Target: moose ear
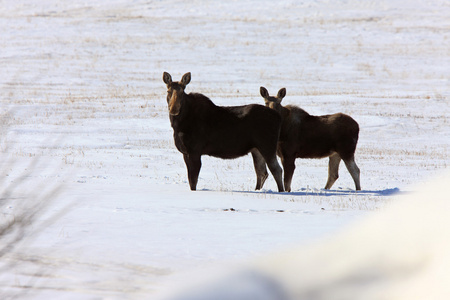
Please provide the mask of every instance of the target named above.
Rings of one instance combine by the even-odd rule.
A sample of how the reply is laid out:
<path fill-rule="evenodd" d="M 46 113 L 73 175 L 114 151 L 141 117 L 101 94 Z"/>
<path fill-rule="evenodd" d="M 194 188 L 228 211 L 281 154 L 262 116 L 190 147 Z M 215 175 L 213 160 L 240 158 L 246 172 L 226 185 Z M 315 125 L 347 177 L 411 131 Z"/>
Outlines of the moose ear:
<path fill-rule="evenodd" d="M 166 85 L 170 85 L 168 84 L 172 83 L 172 78 L 170 74 L 166 72 L 164 72 L 163 75 L 163 80 L 165 84 L 166 82 Z"/>
<path fill-rule="evenodd" d="M 191 73 L 189 72 L 185 74 L 184 74 L 181 80 L 181 84 L 184 84 L 182 85 L 187 86 L 191 80 Z"/>
<path fill-rule="evenodd" d="M 265 99 L 269 97 L 269 94 L 267 89 L 266 88 L 261 86 L 260 89 L 260 93 L 263 98 L 265 98 Z"/>
<path fill-rule="evenodd" d="M 286 88 L 281 88 L 278 93 L 277 96 L 277 98 L 281 101 L 286 95 Z"/>

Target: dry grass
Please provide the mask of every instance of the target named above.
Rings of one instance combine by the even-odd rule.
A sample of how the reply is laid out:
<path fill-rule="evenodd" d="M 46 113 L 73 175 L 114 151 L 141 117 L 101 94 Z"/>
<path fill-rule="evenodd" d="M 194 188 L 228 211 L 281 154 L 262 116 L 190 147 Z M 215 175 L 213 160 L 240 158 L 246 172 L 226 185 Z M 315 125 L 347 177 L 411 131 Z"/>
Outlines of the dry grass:
<path fill-rule="evenodd" d="M 12 273 L 19 269 L 29 270 L 23 274 L 26 279 L 15 285 L 6 284 L 0 281 L 0 286 L 10 288 L 0 291 L 0 299 L 14 299 L 24 297 L 38 282 L 39 278 L 46 276 L 45 266 L 38 260 L 28 261 L 17 257 L 16 253 L 24 250 L 31 241 L 50 225 L 60 218 L 71 208 L 71 204 L 67 203 L 58 209 L 48 212 L 65 187 L 62 183 L 35 180 L 41 172 L 52 168 L 51 164 L 34 155 L 27 159 L 28 164 L 24 166 L 22 159 L 17 159 L 21 154 L 12 153 L 6 136 L 14 120 L 14 111 L 4 115 L 1 119 L 0 143 L 3 149 L 1 154 L 0 181 L 0 275 Z M 51 173 L 56 174 L 58 167 Z"/>
<path fill-rule="evenodd" d="M 19 268 L 31 269 L 33 273 L 23 274 L 28 278 L 18 286 L 18 289 L 8 289 L 8 291 L 0 292 L 1 299 L 11 299 L 24 296 L 30 288 L 34 287 L 39 279 L 45 272 L 45 268 L 41 265 L 40 261 L 26 261 L 19 259 L 15 259 L 14 253 L 18 251 L 23 251 L 27 244 L 44 229 L 63 215 L 65 210 L 60 211 L 54 214 L 44 222 L 40 222 L 40 218 L 45 214 L 60 191 L 62 187 L 56 187 L 43 193 L 34 193 L 28 196 L 16 197 L 16 189 L 28 184 L 24 174 L 24 178 L 19 178 L 19 183 L 10 186 L 2 192 L 2 198 L 0 208 L 2 212 L 0 223 L 0 257 L 3 261 L 0 265 L 0 274 L 10 274 Z M 4 287 L 6 283 L 0 283 Z"/>

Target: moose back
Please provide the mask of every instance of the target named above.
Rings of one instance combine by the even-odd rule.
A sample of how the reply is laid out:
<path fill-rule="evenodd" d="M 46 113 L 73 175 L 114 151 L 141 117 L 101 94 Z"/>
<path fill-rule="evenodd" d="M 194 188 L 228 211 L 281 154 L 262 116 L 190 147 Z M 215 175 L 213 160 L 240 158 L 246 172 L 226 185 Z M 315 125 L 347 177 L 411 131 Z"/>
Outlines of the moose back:
<path fill-rule="evenodd" d="M 358 139 L 359 131 L 359 125 L 354 119 L 347 115 L 340 113 L 330 115 L 316 116 L 311 115 L 299 107 L 291 105 L 283 106 L 280 103 L 287 93 L 285 88 L 280 89 L 276 97 L 270 96 L 266 88 L 260 87 L 260 93 L 265 101 L 266 106 L 278 111 L 283 120 L 282 125 L 279 142 L 278 154 L 281 158 L 284 170 L 284 186 L 286 191 L 290 191 L 292 178 L 295 168 L 295 158 L 320 158 L 329 157 L 328 179 L 324 189 L 330 189 L 339 176 L 338 172 L 340 161 L 343 160 L 354 181 L 356 190 L 360 190 L 360 170 L 356 164 L 354 156 Z"/>

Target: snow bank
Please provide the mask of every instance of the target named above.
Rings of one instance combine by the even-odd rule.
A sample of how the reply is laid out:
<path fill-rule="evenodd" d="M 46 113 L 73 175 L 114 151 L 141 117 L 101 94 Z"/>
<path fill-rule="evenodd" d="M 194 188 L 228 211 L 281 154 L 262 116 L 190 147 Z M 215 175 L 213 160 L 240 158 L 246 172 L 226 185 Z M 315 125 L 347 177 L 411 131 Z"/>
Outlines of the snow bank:
<path fill-rule="evenodd" d="M 238 300 L 261 299 L 312 299 L 316 300 L 335 299 L 367 299 L 450 299 L 450 287 L 447 282 L 450 277 L 450 221 L 448 217 L 450 210 L 450 202 L 446 190 L 450 177 L 450 173 L 423 186 L 413 194 L 403 196 L 389 208 L 372 216 L 330 239 L 307 246 L 293 249 L 261 258 L 241 269 L 222 278 L 215 283 L 169 299 L 186 300 L 228 299 Z M 210 277 L 209 273 L 204 275 L 203 280 Z"/>

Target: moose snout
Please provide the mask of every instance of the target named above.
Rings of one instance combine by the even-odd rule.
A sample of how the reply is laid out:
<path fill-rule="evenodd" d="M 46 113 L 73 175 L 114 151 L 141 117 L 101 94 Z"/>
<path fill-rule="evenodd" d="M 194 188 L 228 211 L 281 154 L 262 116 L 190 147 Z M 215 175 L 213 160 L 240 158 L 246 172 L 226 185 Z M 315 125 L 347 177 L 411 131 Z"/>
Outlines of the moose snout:
<path fill-rule="evenodd" d="M 177 103 L 171 103 L 173 104 L 169 104 L 169 114 L 175 116 L 179 115 L 181 107 L 181 105 Z"/>
<path fill-rule="evenodd" d="M 273 101 L 267 101 L 266 103 L 266 107 L 268 107 L 272 109 L 275 109 L 276 111 L 277 106 L 276 108 L 276 103 Z"/>
<path fill-rule="evenodd" d="M 181 108 L 181 104 L 180 97 L 176 94 L 174 92 L 174 95 L 168 99 L 168 104 L 169 114 L 174 116 L 179 115 Z"/>

